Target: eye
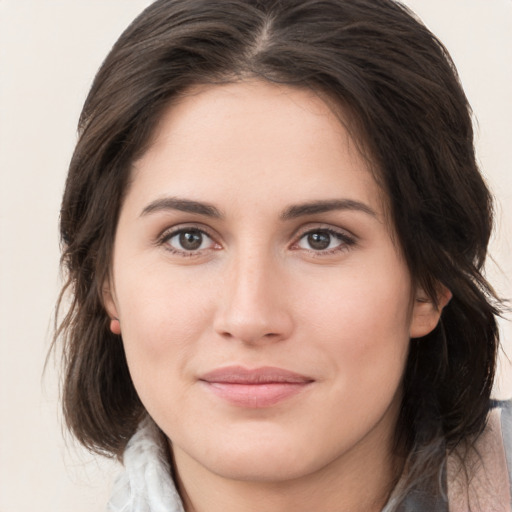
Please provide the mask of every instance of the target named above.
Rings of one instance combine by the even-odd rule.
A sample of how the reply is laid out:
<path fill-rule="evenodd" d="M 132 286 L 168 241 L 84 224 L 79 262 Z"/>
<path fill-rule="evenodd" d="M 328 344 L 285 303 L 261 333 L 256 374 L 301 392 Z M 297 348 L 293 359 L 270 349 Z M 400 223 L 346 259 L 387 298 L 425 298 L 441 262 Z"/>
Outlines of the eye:
<path fill-rule="evenodd" d="M 162 242 L 166 244 L 172 252 L 183 253 L 194 253 L 206 249 L 212 248 L 216 245 L 212 238 L 202 231 L 195 228 L 188 228 L 175 231 L 164 236 Z"/>
<path fill-rule="evenodd" d="M 327 229 L 316 229 L 308 232 L 302 235 L 297 244 L 297 248 L 318 252 L 334 252 L 337 250 L 341 250 L 356 243 L 353 238 L 343 233 Z"/>

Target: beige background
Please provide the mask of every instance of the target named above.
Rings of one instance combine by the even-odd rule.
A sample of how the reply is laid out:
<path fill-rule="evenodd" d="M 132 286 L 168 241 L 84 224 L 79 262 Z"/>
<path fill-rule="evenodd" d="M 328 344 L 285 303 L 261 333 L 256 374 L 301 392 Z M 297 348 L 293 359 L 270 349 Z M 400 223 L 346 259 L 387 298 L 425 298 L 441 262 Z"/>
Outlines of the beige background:
<path fill-rule="evenodd" d="M 145 0 L 0 0 L 0 512 L 89 512 L 103 510 L 115 466 L 91 456 L 63 441 L 58 410 L 56 373 L 52 364 L 43 379 L 43 365 L 51 335 L 51 317 L 59 285 L 57 219 L 67 165 L 75 140 L 75 127 L 82 103 L 95 72 L 110 47 L 126 25 L 149 2 Z M 414 8 L 433 31 L 443 40 L 455 60 L 477 119 L 478 153 L 485 174 L 498 199 L 497 209 L 498 231 L 491 247 L 496 263 L 489 266 L 489 274 L 501 294 L 512 298 L 512 173 L 510 169 L 512 140 L 512 0 L 408 0 L 407 4 Z M 502 362 L 504 377 L 498 392 L 501 396 L 512 396 L 512 371 Z M 511 323 L 501 322 L 506 345 L 512 346 Z"/>

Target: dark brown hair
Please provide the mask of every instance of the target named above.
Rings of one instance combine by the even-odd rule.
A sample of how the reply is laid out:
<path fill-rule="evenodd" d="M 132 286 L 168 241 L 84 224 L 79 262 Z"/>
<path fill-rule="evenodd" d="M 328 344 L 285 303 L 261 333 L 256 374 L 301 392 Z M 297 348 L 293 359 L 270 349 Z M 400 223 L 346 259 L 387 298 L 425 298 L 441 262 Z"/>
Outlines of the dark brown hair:
<path fill-rule="evenodd" d="M 356 123 L 359 142 L 372 160 L 375 176 L 390 201 L 390 215 L 412 276 L 435 304 L 440 283 L 454 294 L 436 330 L 424 339 L 411 339 L 397 439 L 410 455 L 412 474 L 430 476 L 438 470 L 446 451 L 479 434 L 485 424 L 494 377 L 498 340 L 494 294 L 481 274 L 492 225 L 492 200 L 475 162 L 471 112 L 450 57 L 441 43 L 402 5 L 389 0 L 160 0 L 149 6 L 121 36 L 99 70 L 83 109 L 79 125 L 79 140 L 71 162 L 61 212 L 63 258 L 71 304 L 55 336 L 63 339 L 65 368 L 63 402 L 66 421 L 73 434 L 88 448 L 102 453 L 120 455 L 144 411 L 129 375 L 121 338 L 112 334 L 102 302 L 102 286 L 108 275 L 117 220 L 129 179 L 131 163 L 142 154 L 163 111 L 178 95 L 194 85 L 230 82 L 252 78 L 288 84 L 321 92 L 339 104 Z"/>

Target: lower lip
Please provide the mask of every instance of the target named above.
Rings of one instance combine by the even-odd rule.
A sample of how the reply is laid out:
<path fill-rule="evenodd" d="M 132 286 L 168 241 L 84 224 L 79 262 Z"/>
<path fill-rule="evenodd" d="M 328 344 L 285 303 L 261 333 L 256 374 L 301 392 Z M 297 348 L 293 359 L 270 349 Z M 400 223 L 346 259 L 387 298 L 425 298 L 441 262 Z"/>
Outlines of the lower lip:
<path fill-rule="evenodd" d="M 311 382 L 289 383 L 284 382 L 274 383 L 246 384 L 237 383 L 207 382 L 203 381 L 211 392 L 233 405 L 240 407 L 253 408 L 263 408 L 275 405 L 302 392 Z"/>

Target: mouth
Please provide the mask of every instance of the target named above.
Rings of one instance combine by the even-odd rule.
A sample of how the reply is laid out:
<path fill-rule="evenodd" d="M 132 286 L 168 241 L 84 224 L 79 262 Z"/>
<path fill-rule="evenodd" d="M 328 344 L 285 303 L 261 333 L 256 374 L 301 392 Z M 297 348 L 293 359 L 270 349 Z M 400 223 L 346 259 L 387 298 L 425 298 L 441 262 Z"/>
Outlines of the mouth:
<path fill-rule="evenodd" d="M 231 366 L 213 370 L 201 376 L 199 380 L 206 388 L 216 396 L 235 406 L 249 408 L 263 408 L 273 406 L 302 392 L 315 381 L 310 377 L 277 367 L 263 367 L 250 370 L 240 366 Z"/>

